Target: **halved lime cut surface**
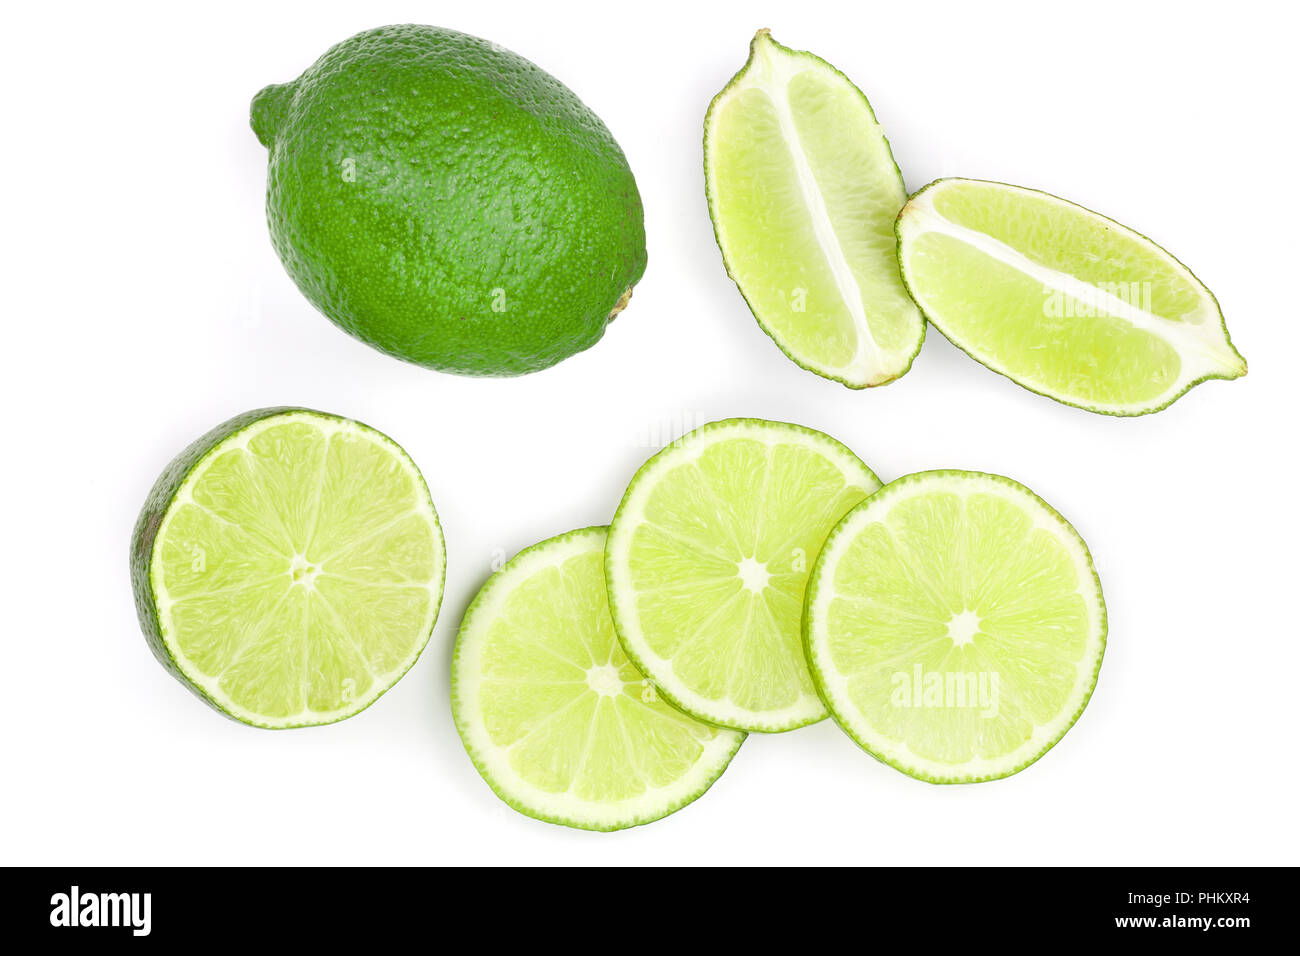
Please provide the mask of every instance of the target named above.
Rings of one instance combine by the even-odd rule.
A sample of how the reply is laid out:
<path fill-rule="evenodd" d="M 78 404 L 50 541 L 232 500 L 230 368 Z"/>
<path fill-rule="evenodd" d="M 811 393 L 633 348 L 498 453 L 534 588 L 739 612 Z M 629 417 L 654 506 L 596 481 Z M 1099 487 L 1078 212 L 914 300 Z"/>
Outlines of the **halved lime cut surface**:
<path fill-rule="evenodd" d="M 380 432 L 346 418 L 303 409 L 262 409 L 236 417 L 199 439 L 172 462 L 154 487 L 138 521 L 132 545 L 132 573 L 142 628 L 155 654 L 184 683 L 219 710 L 240 721 L 269 729 L 332 723 L 358 713 L 391 687 L 416 660 L 432 632 L 439 608 L 445 572 L 444 541 L 433 503 L 419 470 L 399 446 Z"/>
<path fill-rule="evenodd" d="M 745 736 L 693 720 L 660 699 L 653 684 L 628 660 L 617 643 L 608 608 L 603 569 L 606 529 L 598 526 L 548 539 L 520 553 L 491 578 L 469 607 L 458 634 L 452 667 L 452 708 L 457 728 L 476 768 L 501 799 L 521 813 L 549 822 L 593 830 L 614 830 L 658 820 L 700 797 L 723 772 Z"/>
<path fill-rule="evenodd" d="M 933 471 L 894 480 L 848 514 L 831 533 L 813 571 L 806 602 L 805 642 L 812 671 L 833 718 L 869 753 L 906 773 L 934 783 L 976 782 L 1008 776 L 1031 764 L 1059 740 L 1083 711 L 1095 685 L 1105 645 L 1106 618 L 1100 585 L 1085 543 L 1066 520 L 1024 486 L 1000 476 L 960 471 Z"/>
<path fill-rule="evenodd" d="M 673 703 L 702 720 L 739 730 L 778 732 L 815 722 L 826 716 L 803 656 L 800 626 L 807 576 L 826 536 L 842 515 L 880 486 L 875 476 L 850 450 L 823 433 L 796 425 L 752 419 L 731 419 L 702 426 L 653 456 L 635 475 L 611 524 L 606 559 L 610 602 L 619 637 L 627 653 Z"/>
<path fill-rule="evenodd" d="M 843 74 L 816 56 L 782 47 L 763 29 L 754 38 L 748 63 L 712 102 L 706 116 L 704 145 L 707 199 L 723 261 L 761 326 L 798 365 L 854 388 L 883 384 L 904 374 L 922 345 L 924 322 L 900 281 L 893 222 L 908 196 L 887 141 L 865 97 Z"/>
<path fill-rule="evenodd" d="M 1035 392 L 1097 413 L 1136 415 L 1160 410 L 1207 378 L 1231 379 L 1246 374 L 1246 363 L 1231 344 L 1219 306 L 1210 291 L 1178 260 L 1143 236 L 1092 211 L 1046 193 L 998 183 L 948 178 L 927 186 L 910 199 L 898 218 L 899 259 L 904 280 L 927 319 L 955 344 L 983 364 Z"/>

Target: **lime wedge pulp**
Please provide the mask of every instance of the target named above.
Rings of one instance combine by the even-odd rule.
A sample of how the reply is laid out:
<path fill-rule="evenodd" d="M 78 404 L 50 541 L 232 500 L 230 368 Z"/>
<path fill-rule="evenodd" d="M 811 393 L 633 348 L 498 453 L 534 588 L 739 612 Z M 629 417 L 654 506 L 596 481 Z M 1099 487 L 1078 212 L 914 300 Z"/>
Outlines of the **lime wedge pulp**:
<path fill-rule="evenodd" d="M 844 513 L 880 486 L 875 476 L 853 453 L 829 436 L 800 426 L 752 419 L 733 419 L 702 426 L 653 456 L 635 475 L 612 521 L 605 563 L 612 611 L 623 648 L 671 702 L 702 720 L 739 730 L 777 732 L 814 722 L 827 716 L 804 661 L 800 629 L 805 580 L 828 532 Z"/>
<path fill-rule="evenodd" d="M 457 728 L 476 768 L 498 795 L 516 810 L 539 819 L 583 829 L 613 830 L 650 822 L 671 813 L 702 795 L 726 767 L 745 736 L 695 721 L 658 699 L 654 685 L 621 652 L 610 620 L 602 566 L 607 530 L 598 526 L 555 537 L 521 552 L 490 579 L 469 607 L 458 634 L 452 668 L 452 709 Z"/>
<path fill-rule="evenodd" d="M 1178 260 L 1140 234 L 1082 207 L 1039 191 L 997 183 L 947 178 L 927 186 L 911 198 L 898 217 L 899 260 L 904 281 L 927 318 L 952 342 L 983 364 L 1035 392 L 1098 413 L 1135 416 L 1162 409 L 1201 381 L 1244 376 L 1247 365 L 1231 344 L 1218 304 L 1207 288 Z"/>
<path fill-rule="evenodd" d="M 217 427 L 181 453 L 157 481 L 136 524 L 131 559 L 137 606 L 147 641 L 160 661 L 193 691 L 223 713 L 245 723 L 268 728 L 298 727 L 340 721 L 364 709 L 395 683 L 416 660 L 430 636 L 439 608 L 445 572 L 444 539 L 427 487 L 415 464 L 393 440 L 355 421 L 305 409 L 276 408 L 248 412 Z"/>
<path fill-rule="evenodd" d="M 716 235 L 729 275 L 735 280 L 761 327 L 798 365 L 854 388 L 885 384 L 906 372 L 921 346 L 925 325 L 900 280 L 893 227 L 907 194 L 886 139 L 865 97 L 845 76 L 817 56 L 784 48 L 763 29 L 754 37 L 748 62 L 711 104 L 705 120 L 704 150 L 707 197 Z"/>
<path fill-rule="evenodd" d="M 907 476 L 889 484 L 848 514 L 830 534 L 808 586 L 804 628 L 810 666 L 831 714 L 853 739 L 877 758 L 917 778 L 938 783 L 974 782 L 1008 776 L 1028 766 L 1059 741 L 1084 709 L 1095 684 L 1105 646 L 1106 618 L 1100 585 L 1084 542 L 1061 516 L 1021 485 L 1006 478 L 972 472 L 936 471 Z"/>

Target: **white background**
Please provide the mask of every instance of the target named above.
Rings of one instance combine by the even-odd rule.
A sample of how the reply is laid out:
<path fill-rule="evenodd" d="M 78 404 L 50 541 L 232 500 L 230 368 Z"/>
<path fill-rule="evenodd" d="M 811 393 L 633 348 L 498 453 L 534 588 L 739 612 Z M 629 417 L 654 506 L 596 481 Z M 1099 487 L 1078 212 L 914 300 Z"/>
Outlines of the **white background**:
<path fill-rule="evenodd" d="M 1298 643 L 1296 393 L 1298 374 L 1295 25 L 1276 22 L 1282 4 L 1207 4 L 789 3 L 348 3 L 34 5 L 7 16 L 3 77 L 4 465 L 0 862 L 53 864 L 430 863 L 1296 863 Z M 885 479 L 934 466 L 998 471 L 1023 481 L 1063 512 L 1091 544 L 1110 610 L 1110 644 L 1091 706 L 1057 748 L 1024 773 L 1000 782 L 946 789 L 914 781 L 866 757 L 830 722 L 783 736 L 750 738 L 714 789 L 691 807 L 649 827 L 607 835 L 570 831 L 521 817 L 496 799 L 465 756 L 448 713 L 448 659 L 460 616 L 497 557 L 574 527 L 607 522 L 634 468 L 662 442 L 701 422 L 733 415 L 779 418 L 821 428 L 849 444 Z M 760 331 L 722 268 L 704 202 L 700 138 L 706 104 L 743 63 L 752 31 L 766 25 L 782 43 L 822 54 L 863 87 L 888 133 L 910 190 L 944 174 L 991 178 L 1046 189 L 1115 217 L 1167 246 L 1216 292 L 1250 376 L 1199 386 L 1165 412 L 1131 421 L 1095 416 L 1036 396 L 976 365 L 932 331 L 910 374 L 885 388 L 855 393 L 796 368 Z M 566 82 L 605 120 L 629 156 L 645 201 L 650 264 L 630 306 L 595 348 L 543 373 L 515 380 L 465 380 L 402 364 L 352 340 L 311 309 L 281 269 L 262 220 L 265 154 L 246 124 L 249 99 L 263 84 L 291 80 L 331 44 L 369 26 L 427 21 L 488 37 L 528 57 Z M 449 571 L 442 617 L 420 663 L 373 708 L 337 726 L 279 733 L 245 728 L 210 711 L 153 661 L 137 627 L 126 566 L 132 521 L 158 471 L 192 438 L 237 412 L 287 402 L 354 416 L 393 435 L 423 468 L 448 535 Z"/>

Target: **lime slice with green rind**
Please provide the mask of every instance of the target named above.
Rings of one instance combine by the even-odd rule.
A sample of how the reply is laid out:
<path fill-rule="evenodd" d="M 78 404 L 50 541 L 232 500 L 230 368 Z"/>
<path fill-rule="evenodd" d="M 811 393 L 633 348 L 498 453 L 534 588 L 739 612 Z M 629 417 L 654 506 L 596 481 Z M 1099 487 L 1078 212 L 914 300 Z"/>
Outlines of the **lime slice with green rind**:
<path fill-rule="evenodd" d="M 809 664 L 832 716 L 855 741 L 874 756 L 912 776 L 935 783 L 975 782 L 1009 776 L 1030 765 L 1056 744 L 1082 713 L 1094 688 L 1106 643 L 1106 615 L 1100 584 L 1085 543 L 1064 518 L 1024 486 L 1000 476 L 960 471 L 935 471 L 911 475 L 888 484 L 848 514 L 830 534 L 808 584 L 804 626 Z"/>
<path fill-rule="evenodd" d="M 906 285 L 928 319 L 951 341 L 987 367 L 1040 394 L 1099 413 L 1135 416 L 1163 409 L 1195 385 L 1209 379 L 1231 379 L 1246 374 L 1246 363 L 1231 344 L 1218 303 L 1208 289 L 1179 261 L 1145 237 L 1101 215 L 1047 193 L 1016 186 L 966 179 L 942 179 L 924 188 L 909 200 L 898 219 L 899 260 Z"/>
<path fill-rule="evenodd" d="M 476 768 L 501 799 L 519 812 L 545 821 L 591 830 L 614 830 L 658 820 L 700 797 L 725 769 L 745 736 L 694 720 L 665 703 L 619 647 L 609 615 L 603 569 L 606 529 L 599 527 L 571 532 L 540 543 L 518 554 L 488 581 L 466 612 L 456 644 L 452 667 L 452 709 L 457 728 Z"/>
<path fill-rule="evenodd" d="M 754 37 L 748 62 L 711 104 L 705 122 L 704 148 L 707 197 L 716 235 L 729 275 L 735 280 L 762 329 L 800 366 L 854 388 L 884 384 L 904 374 L 922 345 L 924 323 L 900 280 L 893 226 L 907 195 L 888 143 L 865 97 L 845 76 L 817 56 L 780 46 L 764 29 Z"/>
<path fill-rule="evenodd" d="M 445 574 L 444 538 L 425 481 L 406 453 L 386 435 L 353 420 L 308 409 L 270 408 L 239 415 L 198 439 L 170 464 L 152 489 L 135 528 L 131 551 L 132 579 L 142 628 L 155 655 L 182 682 L 216 709 L 241 722 L 268 728 L 300 727 L 340 721 L 368 707 L 412 666 L 427 642 L 437 617 Z"/>
<path fill-rule="evenodd" d="M 738 730 L 772 732 L 788 730 L 820 720 L 827 715 L 807 669 L 801 643 L 801 618 L 806 578 L 828 532 L 843 514 L 880 486 L 875 476 L 849 449 L 821 432 L 795 425 L 752 419 L 732 419 L 705 425 L 665 448 L 641 467 L 627 490 L 610 527 L 606 571 L 614 620 L 624 649 L 670 701 L 699 719 Z"/>

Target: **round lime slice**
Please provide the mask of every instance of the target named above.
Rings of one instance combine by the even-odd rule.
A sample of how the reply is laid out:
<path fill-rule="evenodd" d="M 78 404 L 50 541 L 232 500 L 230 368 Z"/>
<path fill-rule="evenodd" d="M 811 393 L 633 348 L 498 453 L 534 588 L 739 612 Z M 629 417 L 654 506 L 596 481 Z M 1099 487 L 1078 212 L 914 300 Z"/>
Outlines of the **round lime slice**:
<path fill-rule="evenodd" d="M 888 143 L 864 95 L 841 73 L 817 56 L 783 47 L 763 29 L 754 38 L 747 64 L 711 102 L 705 121 L 704 148 L 707 199 L 717 239 L 726 267 L 764 331 L 800 366 L 854 388 L 884 384 L 906 373 L 922 344 L 925 324 L 900 280 L 893 224 L 908 195 Z"/>
<path fill-rule="evenodd" d="M 835 720 L 869 753 L 908 774 L 935 783 L 975 782 L 1009 776 L 1031 764 L 1057 743 L 1082 713 L 1095 685 L 1105 645 L 1106 619 L 1100 584 L 1084 541 L 1058 513 L 1022 485 L 999 476 L 959 471 L 936 471 L 907 476 L 887 485 L 854 510 L 832 531 L 812 573 L 806 601 L 805 638 L 812 673 Z"/>
<path fill-rule="evenodd" d="M 476 768 L 500 798 L 519 812 L 545 821 L 591 830 L 615 830 L 658 820 L 700 797 L 723 772 L 745 736 L 697 722 L 659 699 L 653 684 L 625 657 L 617 642 L 608 609 L 603 570 L 606 528 L 578 530 L 544 541 L 518 554 L 488 581 L 467 610 L 456 644 L 452 667 L 452 709 L 457 728 Z"/>
<path fill-rule="evenodd" d="M 170 464 L 152 489 L 136 525 L 131 547 L 131 570 L 140 622 L 154 654 L 175 676 L 216 709 L 244 723 L 270 728 L 300 727 L 340 721 L 368 707 L 411 667 L 428 641 L 438 613 L 445 572 L 444 538 L 422 474 L 401 448 L 385 435 L 350 419 L 303 409 L 276 408 L 252 411 L 224 423 L 196 441 Z"/>
<path fill-rule="evenodd" d="M 924 314 L 948 339 L 983 364 L 1035 392 L 1097 413 L 1135 415 L 1161 410 L 1201 381 L 1244 376 L 1247 364 L 1231 344 L 1219 306 L 1210 291 L 1178 260 L 1145 237 L 1099 214 L 1049 194 L 1007 184 L 947 178 L 927 186 L 910 199 L 898 218 L 899 261 L 905 282 Z"/>
<path fill-rule="evenodd" d="M 843 514 L 880 486 L 875 476 L 852 452 L 826 434 L 796 425 L 752 419 L 732 419 L 703 426 L 656 454 L 636 473 L 611 523 L 606 563 L 611 608 L 623 648 L 671 702 L 702 720 L 744 731 L 780 732 L 821 720 L 826 714 L 804 661 L 800 628 L 805 583 L 826 535 Z"/>

